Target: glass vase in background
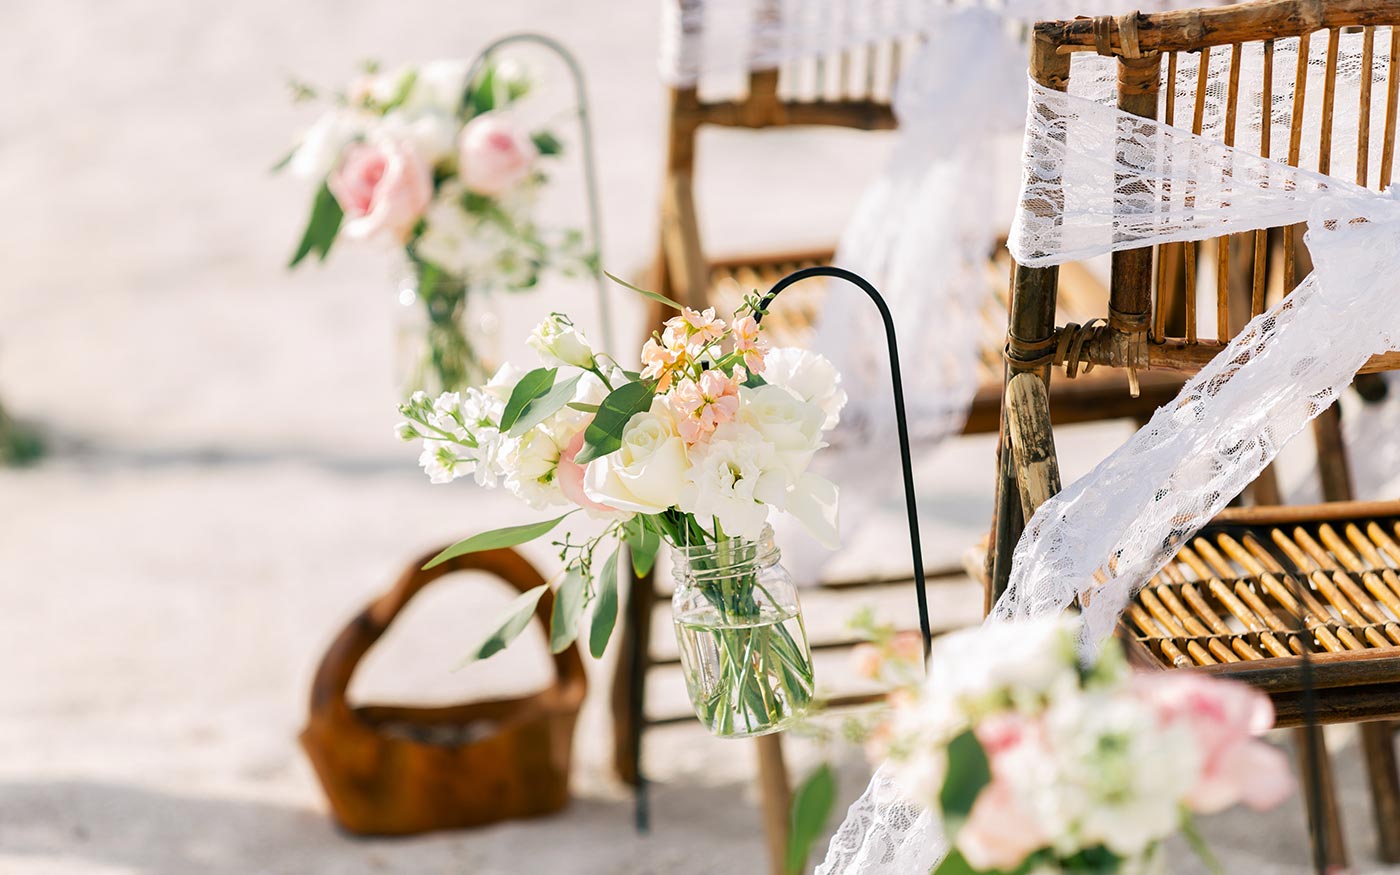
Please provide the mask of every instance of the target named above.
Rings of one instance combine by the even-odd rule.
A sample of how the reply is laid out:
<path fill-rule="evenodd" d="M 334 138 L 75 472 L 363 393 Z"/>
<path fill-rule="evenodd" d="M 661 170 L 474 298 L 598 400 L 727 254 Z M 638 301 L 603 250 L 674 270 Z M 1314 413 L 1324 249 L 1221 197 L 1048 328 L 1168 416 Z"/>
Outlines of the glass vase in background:
<path fill-rule="evenodd" d="M 443 392 L 458 391 L 485 383 L 499 365 L 499 318 L 494 297 L 487 288 L 472 288 L 463 280 L 422 262 L 410 264 L 399 284 L 398 354 L 400 381 L 406 398 L 419 389 L 433 396 Z"/>
<path fill-rule="evenodd" d="M 677 584 L 672 603 L 681 664 L 688 691 L 698 719 L 716 736 L 737 738 L 763 735 L 783 729 L 806 710 L 813 698 L 814 678 L 811 655 L 794 581 L 780 563 L 781 554 L 773 542 L 771 529 L 766 527 L 758 540 L 732 538 L 695 545 L 672 545 L 673 571 Z"/>

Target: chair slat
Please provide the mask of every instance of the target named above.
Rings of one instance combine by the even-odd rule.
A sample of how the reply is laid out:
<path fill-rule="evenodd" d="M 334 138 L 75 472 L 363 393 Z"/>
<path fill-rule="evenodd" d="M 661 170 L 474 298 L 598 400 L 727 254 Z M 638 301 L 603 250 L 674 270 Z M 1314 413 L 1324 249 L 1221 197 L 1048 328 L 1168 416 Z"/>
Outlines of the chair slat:
<path fill-rule="evenodd" d="M 1400 100 L 1400 27 L 1391 26 L 1390 55 L 1387 76 L 1387 100 L 1379 186 L 1384 189 L 1390 185 L 1394 161 L 1397 113 L 1397 104 Z"/>

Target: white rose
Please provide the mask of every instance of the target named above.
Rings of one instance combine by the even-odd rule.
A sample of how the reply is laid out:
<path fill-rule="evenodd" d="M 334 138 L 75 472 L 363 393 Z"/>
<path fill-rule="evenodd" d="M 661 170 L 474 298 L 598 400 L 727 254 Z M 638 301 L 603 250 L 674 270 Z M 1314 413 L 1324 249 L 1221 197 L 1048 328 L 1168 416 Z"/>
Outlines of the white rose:
<path fill-rule="evenodd" d="M 288 165 L 289 171 L 298 178 L 318 183 L 323 181 L 337 164 L 343 148 L 363 132 L 361 119 L 354 114 L 340 110 L 333 110 L 325 113 L 307 130 Z"/>
<path fill-rule="evenodd" d="M 503 405 L 507 402 L 514 389 L 526 372 L 507 361 L 501 365 L 496 372 L 488 381 L 484 389 L 486 393 L 500 400 Z"/>
<path fill-rule="evenodd" d="M 594 366 L 594 354 L 586 339 L 564 315 L 554 313 L 538 324 L 527 340 L 528 345 L 535 350 L 545 364 L 559 364 L 588 369 Z"/>
<path fill-rule="evenodd" d="M 418 154 L 431 164 L 437 164 L 455 152 L 458 127 L 454 117 L 443 111 L 429 111 L 418 114 L 411 114 L 402 110 L 394 110 L 384 117 L 374 133 L 393 141 L 410 143 Z"/>
<path fill-rule="evenodd" d="M 403 108 L 415 112 L 430 111 L 452 116 L 458 111 L 466 88 L 466 78 L 470 64 L 465 60 L 441 59 L 422 64 L 418 69 L 414 83 L 403 104 Z"/>
<path fill-rule="evenodd" d="M 584 481 L 585 493 L 591 500 L 622 510 L 648 514 L 660 513 L 678 504 L 690 465 L 684 441 L 680 438 L 668 406 L 663 398 L 655 398 L 649 411 L 635 414 L 624 428 L 621 448 L 588 464 Z"/>
<path fill-rule="evenodd" d="M 760 536 L 767 517 L 769 504 L 781 508 L 786 505 L 788 480 L 785 472 L 776 464 L 774 449 L 750 426 L 735 421 L 718 426 L 708 443 L 697 445 L 691 449 L 692 466 L 681 494 L 679 508 L 703 521 L 715 516 L 726 535 L 755 539 Z"/>
<path fill-rule="evenodd" d="M 739 421 L 752 426 L 776 451 L 778 464 L 782 466 L 794 485 L 798 482 L 810 463 L 815 452 L 824 445 L 821 436 L 826 416 L 821 408 L 800 398 L 791 390 L 775 385 L 765 385 L 755 388 L 740 388 Z"/>
<path fill-rule="evenodd" d="M 1007 696 L 1034 711 L 1044 700 L 1079 688 L 1076 643 L 1078 639 L 1075 620 L 1058 617 L 976 627 L 939 638 L 930 661 L 929 686 L 955 699 L 974 712 L 983 707 L 1000 706 Z"/>
<path fill-rule="evenodd" d="M 846 392 L 840 388 L 841 376 L 833 364 L 823 356 L 809 351 L 795 348 L 777 348 L 769 351 L 765 359 L 764 379 L 767 383 L 788 389 L 803 400 L 816 405 L 826 414 L 823 429 L 832 429 L 839 421 L 840 413 L 847 400 Z"/>

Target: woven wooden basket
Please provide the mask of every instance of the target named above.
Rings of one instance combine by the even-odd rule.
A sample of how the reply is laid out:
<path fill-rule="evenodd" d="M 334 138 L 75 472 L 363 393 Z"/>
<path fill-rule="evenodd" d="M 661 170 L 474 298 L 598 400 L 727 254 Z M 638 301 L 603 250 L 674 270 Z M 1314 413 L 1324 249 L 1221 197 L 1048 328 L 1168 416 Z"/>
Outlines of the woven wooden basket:
<path fill-rule="evenodd" d="M 327 795 L 335 818 L 347 831 L 369 835 L 400 835 L 481 825 L 507 819 L 542 815 L 562 808 L 568 802 L 568 782 L 574 726 L 587 687 L 583 665 L 576 645 L 553 657 L 557 675 L 550 687 L 524 697 L 440 707 L 350 706 L 345 694 L 356 666 L 418 590 L 445 573 L 472 570 L 488 572 L 522 592 L 545 582 L 536 570 L 513 550 L 497 550 L 461 557 L 425 572 L 421 568 L 428 556 L 415 562 L 404 572 L 392 590 L 365 608 L 341 633 L 322 659 L 312 687 L 309 721 L 300 738 Z M 546 592 L 534 615 L 547 628 L 552 609 L 552 593 Z"/>

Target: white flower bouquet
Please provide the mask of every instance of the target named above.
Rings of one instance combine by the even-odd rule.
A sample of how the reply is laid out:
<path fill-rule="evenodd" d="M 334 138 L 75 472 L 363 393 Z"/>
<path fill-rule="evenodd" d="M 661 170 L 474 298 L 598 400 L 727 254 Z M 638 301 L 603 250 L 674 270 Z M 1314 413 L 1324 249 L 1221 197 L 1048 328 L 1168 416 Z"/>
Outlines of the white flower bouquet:
<path fill-rule="evenodd" d="M 642 371 L 626 371 L 612 358 L 595 351 L 567 317 L 555 313 L 538 326 L 528 341 L 545 364 L 526 373 L 506 365 L 485 385 L 431 399 L 421 392 L 401 407 L 400 438 L 424 442 L 420 464 L 437 484 L 468 476 L 485 487 L 501 484 L 535 509 L 570 508 L 552 520 L 475 535 L 445 550 L 434 562 L 473 551 L 520 544 L 545 535 L 577 511 L 604 523 L 601 533 L 577 543 L 567 537 L 557 543 L 564 566 L 557 584 L 551 639 L 557 650 L 577 639 L 589 606 L 588 639 L 594 656 L 602 654 L 617 616 L 616 568 L 624 544 L 639 576 L 648 573 L 662 541 L 677 549 L 676 625 L 692 697 L 702 721 L 720 735 L 770 732 L 810 702 L 813 684 L 810 655 L 791 583 L 781 572 L 766 524 L 771 512 L 790 513 L 821 541 L 834 545 L 837 535 L 837 487 L 807 470 L 845 402 L 834 367 L 810 351 L 767 348 L 752 299 L 727 323 L 710 310 L 696 312 L 649 292 L 641 292 L 681 311 L 641 349 Z M 523 595 L 473 657 L 489 657 L 518 634 L 544 589 Z M 601 565 L 596 559 L 599 548 L 610 542 L 618 545 Z"/>
<path fill-rule="evenodd" d="M 279 166 L 317 185 L 307 226 L 289 264 L 295 267 L 313 254 L 324 261 L 337 239 L 367 240 L 403 250 L 410 267 L 415 293 L 428 317 L 424 354 L 410 380 L 415 389 L 431 383 L 441 390 L 460 389 L 485 379 L 484 366 L 461 324 L 469 290 L 514 292 L 533 288 L 549 267 L 570 275 L 592 269 L 595 258 L 576 229 L 545 230 L 531 217 L 539 192 L 548 180 L 542 162 L 563 153 L 561 139 L 548 129 L 525 130 L 520 107 L 533 86 L 521 65 L 509 62 L 483 64 L 469 83 L 470 65 L 466 61 L 442 60 L 383 72 L 373 65 L 326 109 Z M 315 90 L 296 84 L 298 99 L 316 99 Z"/>
<path fill-rule="evenodd" d="M 899 787 L 913 800 L 940 813 L 952 847 L 935 874 L 1132 873 L 1150 870 L 1166 837 L 1182 830 L 1209 864 L 1214 862 L 1194 829 L 1192 817 L 1243 803 L 1255 808 L 1273 807 L 1291 792 L 1292 782 L 1283 753 L 1255 737 L 1273 725 L 1273 711 L 1267 696 L 1247 686 L 1186 671 L 1131 673 L 1115 640 L 1091 668 L 1081 664 L 1077 656 L 1078 625 L 1068 618 L 988 625 L 937 640 L 923 687 L 895 695 L 890 718 L 872 740 L 873 754 L 888 759 Z"/>

